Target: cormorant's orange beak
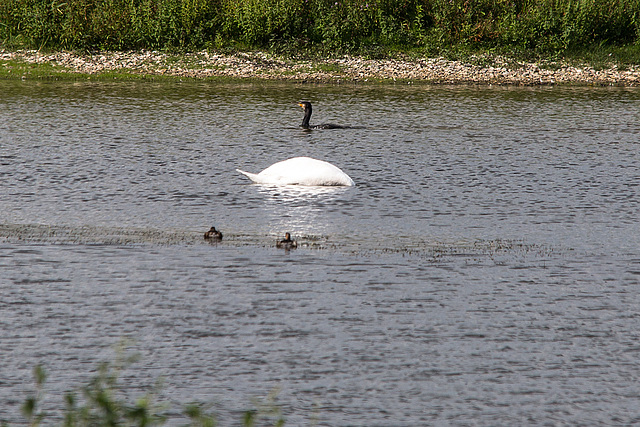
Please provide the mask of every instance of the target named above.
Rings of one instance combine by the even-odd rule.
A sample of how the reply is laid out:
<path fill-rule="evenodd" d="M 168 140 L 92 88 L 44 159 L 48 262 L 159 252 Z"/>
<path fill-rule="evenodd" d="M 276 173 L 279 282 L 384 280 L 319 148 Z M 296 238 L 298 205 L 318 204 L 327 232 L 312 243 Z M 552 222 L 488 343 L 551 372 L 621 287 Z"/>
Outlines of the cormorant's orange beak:
<path fill-rule="evenodd" d="M 305 107 L 303 104 L 299 103 L 298 105 L 303 108 Z"/>

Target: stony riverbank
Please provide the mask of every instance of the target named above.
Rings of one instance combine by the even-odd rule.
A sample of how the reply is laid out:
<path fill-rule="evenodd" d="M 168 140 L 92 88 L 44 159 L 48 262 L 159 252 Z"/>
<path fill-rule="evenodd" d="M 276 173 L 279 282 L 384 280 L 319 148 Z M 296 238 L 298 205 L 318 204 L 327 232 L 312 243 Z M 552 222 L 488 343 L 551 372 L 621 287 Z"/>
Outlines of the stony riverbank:
<path fill-rule="evenodd" d="M 240 53 L 229 55 L 206 52 L 189 53 L 177 55 L 153 51 L 125 52 L 75 53 L 69 52 L 43 53 L 36 51 L 22 51 L 12 52 L 0 50 L 0 68 L 15 67 L 15 63 L 42 64 L 51 66 L 55 73 L 78 73 L 92 75 L 108 72 L 148 75 L 157 75 L 196 78 L 213 78 L 218 77 L 325 82 L 376 81 L 399 81 L 450 84 L 543 85 L 564 84 L 637 86 L 640 82 L 640 66 L 619 68 L 615 65 L 602 70 L 587 66 L 577 66 L 555 62 L 535 63 L 515 61 L 499 56 L 474 56 L 465 61 L 454 61 L 441 58 L 371 60 L 359 57 L 347 56 L 333 59 L 313 60 L 284 58 L 261 52 Z"/>

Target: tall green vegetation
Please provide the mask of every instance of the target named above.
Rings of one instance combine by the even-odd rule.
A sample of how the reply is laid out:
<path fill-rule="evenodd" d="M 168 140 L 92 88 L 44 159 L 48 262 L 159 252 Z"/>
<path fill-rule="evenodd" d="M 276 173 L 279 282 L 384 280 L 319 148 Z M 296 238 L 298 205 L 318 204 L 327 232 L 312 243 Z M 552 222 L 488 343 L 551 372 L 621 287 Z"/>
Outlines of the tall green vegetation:
<path fill-rule="evenodd" d="M 1 0 L 0 5 L 0 43 L 6 47 L 20 47 L 58 49 L 183 49 L 220 48 L 334 52 L 369 52 L 373 49 L 419 49 L 434 51 L 452 46 L 518 49 L 540 52 L 556 52 L 593 46 L 638 46 L 640 38 L 640 0 Z"/>
<path fill-rule="evenodd" d="M 36 387 L 35 393 L 27 397 L 21 407 L 27 425 L 34 427 L 45 425 L 58 425 L 62 427 L 121 426 L 164 426 L 169 420 L 168 414 L 172 407 L 167 403 L 158 401 L 157 395 L 161 388 L 159 383 L 147 389 L 143 396 L 133 398 L 120 379 L 121 370 L 129 367 L 138 360 L 138 355 L 127 351 L 125 342 L 118 346 L 116 361 L 99 363 L 96 373 L 87 384 L 76 391 L 70 391 L 64 397 L 64 407 L 61 414 L 50 414 L 41 408 L 45 395 L 45 384 L 47 377 L 44 367 L 38 365 L 33 370 Z M 280 407 L 277 402 L 277 389 L 261 399 L 253 399 L 251 409 L 244 411 L 240 416 L 240 426 L 245 427 L 267 426 L 282 427 L 286 424 Z M 218 425 L 215 414 L 211 412 L 208 405 L 196 402 L 183 406 L 181 414 L 188 423 L 184 426 L 201 427 L 214 427 Z M 0 420 L 0 427 L 10 427 L 7 422 Z"/>

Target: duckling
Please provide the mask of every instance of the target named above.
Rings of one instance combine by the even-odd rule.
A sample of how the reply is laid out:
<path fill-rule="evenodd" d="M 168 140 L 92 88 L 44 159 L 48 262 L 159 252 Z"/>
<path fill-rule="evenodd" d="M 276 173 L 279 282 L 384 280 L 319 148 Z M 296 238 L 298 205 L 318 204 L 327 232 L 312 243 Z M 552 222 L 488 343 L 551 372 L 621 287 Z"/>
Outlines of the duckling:
<path fill-rule="evenodd" d="M 221 240 L 222 240 L 223 236 L 223 234 L 214 227 L 210 227 L 212 228 L 208 231 L 204 233 L 204 239 Z"/>
<path fill-rule="evenodd" d="M 289 249 L 293 249 L 297 248 L 297 243 L 296 241 L 291 239 L 291 236 L 289 232 L 285 232 L 285 238 L 282 240 L 276 243 L 276 247 L 278 248 Z"/>

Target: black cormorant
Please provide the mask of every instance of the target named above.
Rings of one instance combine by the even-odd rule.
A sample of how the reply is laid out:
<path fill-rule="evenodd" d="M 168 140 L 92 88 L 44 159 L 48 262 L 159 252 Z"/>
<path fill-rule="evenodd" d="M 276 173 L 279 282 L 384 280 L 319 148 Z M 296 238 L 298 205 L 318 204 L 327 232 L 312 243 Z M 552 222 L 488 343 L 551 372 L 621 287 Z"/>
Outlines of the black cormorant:
<path fill-rule="evenodd" d="M 309 123 L 312 112 L 312 106 L 310 102 L 306 101 L 301 101 L 298 105 L 303 108 L 305 114 L 301 126 L 304 129 L 343 129 L 348 127 L 332 124 L 323 124 L 311 126 Z"/>

